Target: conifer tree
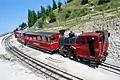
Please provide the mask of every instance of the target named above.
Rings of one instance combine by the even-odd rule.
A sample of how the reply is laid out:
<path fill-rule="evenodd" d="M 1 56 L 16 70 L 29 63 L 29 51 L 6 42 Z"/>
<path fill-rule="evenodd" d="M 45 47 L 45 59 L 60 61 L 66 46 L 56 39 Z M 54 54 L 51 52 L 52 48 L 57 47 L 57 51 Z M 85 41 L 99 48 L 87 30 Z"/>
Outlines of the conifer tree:
<path fill-rule="evenodd" d="M 58 2 L 58 6 L 59 12 L 61 9 L 62 4 L 59 0 Z"/>
<path fill-rule="evenodd" d="M 55 1 L 56 0 L 53 0 L 53 10 L 57 9 L 57 5 Z"/>

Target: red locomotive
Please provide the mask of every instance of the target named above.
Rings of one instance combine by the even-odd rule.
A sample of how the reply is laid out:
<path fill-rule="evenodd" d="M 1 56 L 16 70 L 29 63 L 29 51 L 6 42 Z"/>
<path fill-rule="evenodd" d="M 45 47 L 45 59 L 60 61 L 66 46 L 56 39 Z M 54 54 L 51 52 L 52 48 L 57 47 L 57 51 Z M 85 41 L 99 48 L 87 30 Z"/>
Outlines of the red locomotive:
<path fill-rule="evenodd" d="M 109 44 L 108 42 L 108 38 L 110 35 L 111 34 L 106 31 L 97 31 L 95 32 L 88 32 L 80 34 L 78 37 L 74 37 L 72 38 L 66 37 L 68 38 L 64 37 L 60 38 L 60 46 L 59 51 L 63 56 L 67 56 L 71 59 L 72 58 L 83 60 L 83 59 L 88 61 L 101 62 L 106 60 L 106 56 L 109 54 L 107 52 Z"/>
<path fill-rule="evenodd" d="M 23 40 L 24 44 L 28 44 L 38 47 L 38 48 L 46 50 L 52 52 L 56 51 L 63 55 L 64 56 L 66 56 L 70 58 L 70 59 L 73 58 L 77 60 L 79 60 L 77 59 L 84 60 L 82 59 L 89 61 L 100 62 L 105 61 L 107 54 L 108 56 L 107 50 L 109 45 L 108 40 L 109 35 L 110 37 L 110 33 L 107 32 L 109 31 L 103 31 L 89 32 L 85 32 L 79 35 L 80 36 L 70 37 L 64 37 L 64 34 L 65 30 L 61 30 L 60 33 L 46 32 L 35 32 L 25 31 L 27 32 L 23 31 L 15 31 L 14 33 L 16 38 L 19 38 Z M 17 35 L 20 34 L 22 35 Z"/>

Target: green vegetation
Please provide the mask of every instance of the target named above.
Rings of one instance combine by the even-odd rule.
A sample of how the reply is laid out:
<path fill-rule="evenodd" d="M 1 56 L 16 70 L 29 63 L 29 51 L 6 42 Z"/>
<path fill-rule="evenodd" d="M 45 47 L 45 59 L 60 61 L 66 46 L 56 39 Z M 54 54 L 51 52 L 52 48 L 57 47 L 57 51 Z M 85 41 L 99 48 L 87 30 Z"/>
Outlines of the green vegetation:
<path fill-rule="evenodd" d="M 58 2 L 58 11 L 62 10 L 61 9 L 62 4 L 59 0 Z"/>
<path fill-rule="evenodd" d="M 28 24 L 29 28 L 34 25 L 37 20 L 37 16 L 34 10 L 30 11 L 32 10 L 28 10 Z"/>
<path fill-rule="evenodd" d="M 36 26 L 33 26 L 28 29 L 31 31 L 35 31 L 36 30 Z"/>
<path fill-rule="evenodd" d="M 72 1 L 74 0 L 67 0 L 67 4 L 68 3 Z"/>
<path fill-rule="evenodd" d="M 88 3 L 88 0 L 81 0 L 81 4 L 84 5 Z"/>
<path fill-rule="evenodd" d="M 57 2 L 54 1 L 56 0 L 53 0 L 53 5 L 51 5 L 53 6 L 49 5 L 45 8 L 46 7 L 41 6 L 41 10 L 36 13 L 35 12 L 34 10 L 30 11 L 32 10 L 28 10 L 28 24 L 29 28 L 33 26 L 36 26 L 39 28 L 45 28 L 46 26 L 45 27 L 46 23 L 48 26 L 48 23 L 54 23 L 52 24 L 56 23 L 55 24 L 59 21 L 61 21 L 65 22 L 66 25 L 66 21 L 73 19 L 76 19 L 78 24 L 79 20 L 78 22 L 78 17 L 81 18 L 86 15 L 90 13 L 90 4 L 92 3 L 94 6 L 95 7 L 93 12 L 91 13 L 95 13 L 110 9 L 116 8 L 120 6 L 120 0 L 65 0 L 68 1 L 64 3 L 66 4 L 62 4 L 60 0 Z M 32 27 L 34 28 L 30 30 L 32 30 L 36 28 Z M 53 26 L 55 26 L 54 24 Z"/>
<path fill-rule="evenodd" d="M 53 0 L 53 10 L 57 9 L 57 5 L 55 1 Z"/>
<path fill-rule="evenodd" d="M 110 0 L 98 0 L 98 5 L 110 2 Z"/>
<path fill-rule="evenodd" d="M 23 22 L 18 26 L 21 27 L 23 29 L 28 25 L 24 22 Z"/>

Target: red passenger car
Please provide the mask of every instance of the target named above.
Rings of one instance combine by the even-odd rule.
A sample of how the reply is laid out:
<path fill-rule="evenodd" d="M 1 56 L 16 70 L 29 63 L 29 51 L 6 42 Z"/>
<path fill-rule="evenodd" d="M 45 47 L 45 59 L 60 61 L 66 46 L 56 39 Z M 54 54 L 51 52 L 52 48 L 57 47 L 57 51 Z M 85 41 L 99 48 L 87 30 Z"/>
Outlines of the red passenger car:
<path fill-rule="evenodd" d="M 37 47 L 51 52 L 54 51 L 58 50 L 59 46 L 58 43 L 59 37 L 59 33 L 47 32 L 27 32 L 26 34 L 25 32 L 25 36 L 24 40 L 25 44 L 29 44 Z"/>
<path fill-rule="evenodd" d="M 23 43 L 24 43 L 24 36 L 26 32 L 29 32 L 27 31 L 21 30 L 19 31 L 14 31 L 15 38 L 17 38 L 17 40 Z"/>

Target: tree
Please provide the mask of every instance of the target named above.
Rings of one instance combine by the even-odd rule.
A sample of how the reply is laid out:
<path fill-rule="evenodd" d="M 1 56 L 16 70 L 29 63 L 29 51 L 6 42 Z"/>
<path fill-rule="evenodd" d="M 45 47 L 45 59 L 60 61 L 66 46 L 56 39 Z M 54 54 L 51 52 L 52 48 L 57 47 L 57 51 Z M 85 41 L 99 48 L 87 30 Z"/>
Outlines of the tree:
<path fill-rule="evenodd" d="M 53 10 L 52 9 L 50 5 L 48 5 L 45 13 L 47 17 L 48 15 L 49 17 L 49 12 Z"/>
<path fill-rule="evenodd" d="M 28 25 L 30 29 L 31 26 L 31 10 L 28 9 Z"/>
<path fill-rule="evenodd" d="M 84 5 L 88 3 L 88 0 L 81 0 L 81 4 Z"/>
<path fill-rule="evenodd" d="M 67 4 L 66 0 L 65 2 L 64 0 L 64 4 Z"/>
<path fill-rule="evenodd" d="M 53 0 L 53 10 L 57 9 L 57 5 L 55 1 L 56 0 Z"/>
<path fill-rule="evenodd" d="M 68 3 L 72 1 L 74 0 L 67 0 L 67 4 Z"/>
<path fill-rule="evenodd" d="M 34 10 L 33 11 L 29 10 L 28 11 L 28 24 L 29 28 L 34 25 L 37 20 L 37 16 Z"/>
<path fill-rule="evenodd" d="M 44 14 L 46 10 L 45 9 L 42 5 L 41 7 L 41 14 Z"/>
<path fill-rule="evenodd" d="M 59 0 L 58 2 L 58 6 L 59 12 L 61 9 L 62 4 Z"/>
<path fill-rule="evenodd" d="M 48 11 L 50 12 L 52 9 L 50 5 L 48 5 L 47 8 Z"/>
<path fill-rule="evenodd" d="M 38 28 L 43 28 L 43 27 L 44 21 L 43 23 L 42 19 L 39 19 L 38 22 Z"/>
<path fill-rule="evenodd" d="M 25 22 L 21 22 L 23 23 L 18 26 L 23 29 L 28 25 L 25 23 Z"/>
<path fill-rule="evenodd" d="M 41 18 L 42 18 L 42 22 L 43 20 L 44 22 L 47 17 L 46 13 L 45 15 L 44 13 Z"/>
<path fill-rule="evenodd" d="M 37 15 L 33 9 L 32 14 L 32 27 L 34 25 L 37 20 Z"/>
<path fill-rule="evenodd" d="M 39 11 L 37 11 L 37 19 L 41 18 L 42 16 L 41 12 Z"/>

